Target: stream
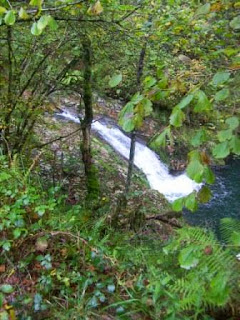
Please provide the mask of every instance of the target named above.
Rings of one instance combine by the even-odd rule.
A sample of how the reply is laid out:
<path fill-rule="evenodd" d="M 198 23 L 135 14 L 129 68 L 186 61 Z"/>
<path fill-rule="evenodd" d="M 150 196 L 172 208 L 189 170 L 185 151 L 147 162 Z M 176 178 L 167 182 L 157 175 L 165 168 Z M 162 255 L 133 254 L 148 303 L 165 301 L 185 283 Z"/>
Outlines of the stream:
<path fill-rule="evenodd" d="M 168 201 L 172 202 L 178 198 L 186 196 L 195 190 L 199 190 L 202 186 L 196 183 L 192 180 L 184 173 L 178 176 L 174 176 L 170 174 L 167 166 L 163 163 L 161 161 L 158 155 L 142 143 L 136 142 L 134 162 L 135 166 L 145 174 L 151 188 L 158 191 L 165 196 Z M 121 155 L 126 159 L 129 159 L 130 142 L 130 138 L 123 133 L 117 126 L 108 123 L 104 121 L 94 121 L 92 124 L 92 129 L 105 141 L 110 145 Z M 61 113 L 59 115 L 64 118 L 78 123 L 80 122 L 77 117 L 65 110 Z"/>
<path fill-rule="evenodd" d="M 227 216 L 240 219 L 240 210 L 239 206 L 240 194 L 240 160 L 238 159 L 223 167 L 215 168 L 216 181 L 214 185 L 210 187 L 213 195 L 211 200 L 207 204 L 201 205 L 195 214 L 187 211 L 184 212 L 184 217 L 191 225 L 198 225 L 216 230 L 219 224 L 220 219 Z M 162 162 L 157 154 L 141 142 L 136 142 L 135 156 L 134 161 L 135 166 L 141 170 L 145 175 L 151 188 L 158 191 L 165 196 L 168 201 L 172 202 L 178 198 L 186 196 L 195 190 L 199 190 L 202 186 L 189 178 L 185 173 L 175 176 L 170 174 L 167 166 Z M 106 119 L 92 122 L 92 129 L 105 141 L 110 145 L 121 155 L 127 160 L 129 156 L 130 144 L 130 138 L 123 133 L 115 124 L 110 123 Z M 76 123 L 80 123 L 79 118 L 66 110 L 58 114 L 58 116 Z"/>

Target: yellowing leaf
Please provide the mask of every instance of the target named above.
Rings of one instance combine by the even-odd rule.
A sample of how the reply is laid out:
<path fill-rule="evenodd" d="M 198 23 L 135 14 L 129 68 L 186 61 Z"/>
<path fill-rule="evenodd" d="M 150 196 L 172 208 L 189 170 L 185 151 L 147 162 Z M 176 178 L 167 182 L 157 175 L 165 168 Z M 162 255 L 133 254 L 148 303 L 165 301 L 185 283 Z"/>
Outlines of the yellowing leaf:
<path fill-rule="evenodd" d="M 7 10 L 5 10 L 7 9 L 1 6 L 0 7 L 0 15 L 4 14 Z"/>
<path fill-rule="evenodd" d="M 95 4 L 88 9 L 87 13 L 93 15 L 98 15 L 102 13 L 103 12 L 103 8 L 100 1 L 98 0 Z"/>
<path fill-rule="evenodd" d="M 29 17 L 29 16 L 24 8 L 21 7 L 19 11 L 19 18 L 20 18 L 24 20 L 28 19 Z"/>

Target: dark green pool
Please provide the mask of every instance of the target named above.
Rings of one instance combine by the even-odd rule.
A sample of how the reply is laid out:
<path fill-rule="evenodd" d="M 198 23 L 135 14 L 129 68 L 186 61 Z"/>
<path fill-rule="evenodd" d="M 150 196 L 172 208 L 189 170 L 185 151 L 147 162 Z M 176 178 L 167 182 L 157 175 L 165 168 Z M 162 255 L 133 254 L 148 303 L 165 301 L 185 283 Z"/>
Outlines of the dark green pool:
<path fill-rule="evenodd" d="M 211 188 L 213 196 L 210 202 L 204 205 L 200 205 L 196 213 L 186 212 L 185 211 L 184 216 L 188 222 L 192 225 L 197 225 L 217 230 L 219 224 L 219 220 L 225 217 L 230 217 L 240 219 L 240 159 L 229 161 L 229 163 L 226 166 L 215 169 L 216 180 L 214 185 Z"/>

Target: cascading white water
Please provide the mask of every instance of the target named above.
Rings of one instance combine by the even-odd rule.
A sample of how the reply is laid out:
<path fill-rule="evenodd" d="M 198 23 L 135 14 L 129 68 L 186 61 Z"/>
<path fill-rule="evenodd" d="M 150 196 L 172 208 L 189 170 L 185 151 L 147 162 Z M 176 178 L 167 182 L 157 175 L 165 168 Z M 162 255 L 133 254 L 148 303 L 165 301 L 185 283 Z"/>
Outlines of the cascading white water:
<path fill-rule="evenodd" d="M 169 174 L 167 166 L 161 162 L 158 155 L 146 146 L 136 141 L 136 143 L 134 163 L 146 176 L 151 188 L 157 190 L 167 198 L 167 200 L 171 202 L 181 197 L 186 196 L 195 190 L 200 190 L 201 185 L 196 183 L 192 180 L 184 173 L 178 176 L 173 176 Z M 125 158 L 129 159 L 130 142 L 130 138 L 125 135 L 119 128 L 101 123 L 100 121 L 94 121 L 92 124 L 92 129 L 96 132 L 119 153 Z M 67 111 L 57 114 L 64 118 L 72 121 L 78 123 L 80 122 L 77 117 Z"/>

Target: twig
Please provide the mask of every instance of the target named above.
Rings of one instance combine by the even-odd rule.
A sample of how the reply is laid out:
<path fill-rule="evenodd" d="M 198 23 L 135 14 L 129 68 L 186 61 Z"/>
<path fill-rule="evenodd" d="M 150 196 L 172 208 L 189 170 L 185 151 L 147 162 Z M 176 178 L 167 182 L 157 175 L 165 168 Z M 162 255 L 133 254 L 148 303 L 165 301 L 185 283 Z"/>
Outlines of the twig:
<path fill-rule="evenodd" d="M 118 20 L 114 22 L 116 23 L 119 23 L 123 21 L 133 14 L 140 8 L 142 7 L 140 6 L 139 6 L 135 8 L 130 12 L 125 15 Z"/>
<path fill-rule="evenodd" d="M 36 146 L 35 147 L 35 148 L 40 149 L 48 145 L 60 140 L 67 138 L 72 135 L 76 133 L 82 129 L 80 128 L 79 128 L 74 131 L 64 136 L 60 136 L 52 140 L 40 145 Z"/>

